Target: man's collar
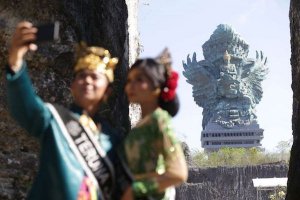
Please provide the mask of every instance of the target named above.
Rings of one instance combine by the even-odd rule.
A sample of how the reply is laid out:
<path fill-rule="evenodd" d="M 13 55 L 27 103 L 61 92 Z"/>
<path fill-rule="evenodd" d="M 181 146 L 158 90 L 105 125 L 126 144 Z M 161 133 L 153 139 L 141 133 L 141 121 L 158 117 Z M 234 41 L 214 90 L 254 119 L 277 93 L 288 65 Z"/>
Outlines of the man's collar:
<path fill-rule="evenodd" d="M 74 103 L 73 102 L 70 106 L 70 110 L 75 113 L 79 115 L 80 116 L 82 115 L 84 111 L 83 108 Z M 102 119 L 99 114 L 96 113 L 94 116 L 90 116 L 96 124 L 97 123 L 98 123 L 102 121 Z"/>
<path fill-rule="evenodd" d="M 70 110 L 75 113 L 79 115 L 82 115 L 83 111 L 83 109 L 79 106 L 74 103 L 73 102 L 70 106 Z"/>

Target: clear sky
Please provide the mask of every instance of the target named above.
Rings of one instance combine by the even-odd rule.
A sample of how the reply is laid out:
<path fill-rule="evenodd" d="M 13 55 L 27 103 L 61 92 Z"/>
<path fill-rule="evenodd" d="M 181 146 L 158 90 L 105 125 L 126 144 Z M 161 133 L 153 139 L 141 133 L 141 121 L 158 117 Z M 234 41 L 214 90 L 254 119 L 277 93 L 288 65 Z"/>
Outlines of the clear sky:
<path fill-rule="evenodd" d="M 263 83 L 263 90 L 264 92 L 262 100 L 256 107 L 257 110 L 258 122 L 264 130 L 264 138 L 262 142 L 263 147 L 270 151 L 274 150 L 279 141 L 286 141 L 292 138 L 292 126 L 291 128 L 292 106 L 291 74 L 290 59 L 290 36 L 288 12 L 290 0 L 140 0 L 139 4 L 139 22 L 140 40 L 143 50 L 140 55 L 142 57 L 153 57 L 160 53 L 165 46 L 170 49 L 173 59 L 173 68 L 179 72 L 180 78 L 178 92 L 181 103 L 181 109 L 173 121 L 175 128 L 180 139 L 185 140 L 192 149 L 201 149 L 200 136 L 202 129 L 202 109 L 196 105 L 192 96 L 192 86 L 187 83 L 185 78 L 182 74 L 183 69 L 182 61 L 186 61 L 187 55 L 196 52 L 198 61 L 203 60 L 202 46 L 209 38 L 218 25 L 223 23 L 231 25 L 235 30 L 250 46 L 249 58 L 255 58 L 255 50 L 263 51 L 264 55 L 268 57 L 268 63 L 269 73 Z"/>

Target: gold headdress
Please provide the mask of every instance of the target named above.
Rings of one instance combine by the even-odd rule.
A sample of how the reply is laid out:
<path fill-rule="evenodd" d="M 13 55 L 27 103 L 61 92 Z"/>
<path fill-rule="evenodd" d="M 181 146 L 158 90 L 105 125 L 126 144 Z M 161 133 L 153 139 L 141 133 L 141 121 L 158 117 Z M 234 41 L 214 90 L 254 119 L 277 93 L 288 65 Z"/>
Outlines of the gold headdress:
<path fill-rule="evenodd" d="M 163 89 L 161 92 L 161 99 L 166 102 L 173 100 L 176 96 L 176 90 L 178 82 L 178 77 L 179 79 L 178 73 L 173 70 L 172 69 L 172 60 L 171 55 L 167 47 L 159 55 L 156 59 L 158 62 L 164 66 L 167 72 L 167 78 Z"/>
<path fill-rule="evenodd" d="M 169 48 L 165 48 L 156 58 L 157 62 L 158 62 L 164 66 L 166 69 L 169 76 L 170 74 L 172 69 L 171 68 L 172 60 L 171 55 L 168 49 Z"/>
<path fill-rule="evenodd" d="M 86 70 L 84 69 L 92 70 L 96 70 L 106 75 L 109 81 L 109 82 L 113 82 L 114 76 L 113 71 L 115 67 L 118 62 L 118 58 L 111 58 L 109 51 L 101 47 L 99 47 L 93 46 L 89 47 L 84 43 L 82 42 L 77 46 L 76 51 L 76 63 L 74 69 L 75 73 L 81 70 Z"/>

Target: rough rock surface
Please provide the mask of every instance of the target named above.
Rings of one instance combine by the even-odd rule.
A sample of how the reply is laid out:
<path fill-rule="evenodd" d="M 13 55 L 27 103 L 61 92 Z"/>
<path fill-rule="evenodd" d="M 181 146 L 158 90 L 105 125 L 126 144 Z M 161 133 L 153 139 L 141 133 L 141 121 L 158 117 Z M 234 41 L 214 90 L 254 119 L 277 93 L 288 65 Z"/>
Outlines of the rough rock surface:
<path fill-rule="evenodd" d="M 300 132 L 300 86 L 299 82 L 300 76 L 300 19 L 300 1 L 296 0 L 291 0 L 290 5 L 290 23 L 291 45 L 291 55 L 292 77 L 292 89 L 294 94 L 293 97 L 293 113 L 292 118 L 293 140 L 293 144 L 291 152 L 290 165 L 288 176 L 288 183 L 286 200 L 292 200 L 299 199 L 300 195 L 300 138 L 299 140 Z"/>

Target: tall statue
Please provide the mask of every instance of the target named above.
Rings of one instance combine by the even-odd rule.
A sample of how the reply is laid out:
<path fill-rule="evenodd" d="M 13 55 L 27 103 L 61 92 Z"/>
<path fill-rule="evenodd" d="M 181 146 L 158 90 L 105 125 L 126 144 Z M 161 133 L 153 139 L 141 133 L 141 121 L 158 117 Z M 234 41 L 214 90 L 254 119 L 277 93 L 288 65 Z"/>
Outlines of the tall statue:
<path fill-rule="evenodd" d="M 262 98 L 262 90 L 261 83 L 265 78 L 268 71 L 266 67 L 267 59 L 261 51 L 256 53 L 256 59 L 248 58 L 249 46 L 229 25 L 224 24 L 220 24 L 211 36 L 209 40 L 202 45 L 203 50 L 204 60 L 197 61 L 195 52 L 191 60 L 188 55 L 187 62 L 183 62 L 184 69 L 183 74 L 187 79 L 187 82 L 193 86 L 193 96 L 196 103 L 203 108 L 203 120 L 202 125 L 204 129 L 209 122 L 217 124 L 224 128 L 232 128 L 236 126 L 248 125 L 256 121 L 257 118 L 255 108 Z"/>

